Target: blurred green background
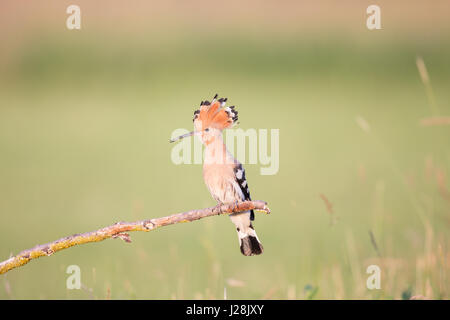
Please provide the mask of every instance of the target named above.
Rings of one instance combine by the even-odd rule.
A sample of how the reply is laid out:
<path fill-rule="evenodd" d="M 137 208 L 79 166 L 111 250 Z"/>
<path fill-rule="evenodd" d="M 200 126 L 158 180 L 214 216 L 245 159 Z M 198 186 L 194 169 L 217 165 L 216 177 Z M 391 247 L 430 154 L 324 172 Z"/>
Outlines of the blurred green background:
<path fill-rule="evenodd" d="M 240 129 L 280 129 L 280 167 L 277 175 L 260 176 L 260 164 L 245 164 L 252 198 L 268 201 L 272 215 L 257 214 L 255 225 L 266 252 L 261 256 L 246 258 L 239 253 L 237 236 L 228 217 L 214 217 L 187 224 L 169 226 L 149 233 L 132 233 L 132 244 L 117 239 L 74 247 L 34 261 L 0 276 L 0 299 L 223 299 L 225 287 L 228 299 L 407 299 L 413 296 L 447 300 L 450 288 L 450 195 L 448 177 L 450 168 L 449 125 L 421 126 L 421 118 L 450 116 L 450 30 L 448 2 L 380 1 L 382 30 L 369 31 L 366 27 L 368 1 L 320 2 L 217 2 L 195 1 L 183 4 L 177 1 L 159 2 L 77 1 L 82 13 L 82 29 L 71 31 L 65 28 L 67 1 L 37 1 L 30 3 L 22 1 L 4 1 L 0 6 L 0 261 L 25 249 L 76 233 L 91 231 L 118 221 L 134 221 L 215 205 L 204 184 L 201 165 L 173 165 L 170 156 L 173 145 L 167 142 L 173 130 L 180 128 L 192 129 L 192 115 L 201 100 L 210 99 L 217 92 L 239 111 Z M 80 265 L 83 290 L 66 290 L 67 266 Z M 373 263 L 381 267 L 381 290 L 366 289 L 366 268 Z M 431 82 L 427 84 L 416 65 L 423 58 Z"/>

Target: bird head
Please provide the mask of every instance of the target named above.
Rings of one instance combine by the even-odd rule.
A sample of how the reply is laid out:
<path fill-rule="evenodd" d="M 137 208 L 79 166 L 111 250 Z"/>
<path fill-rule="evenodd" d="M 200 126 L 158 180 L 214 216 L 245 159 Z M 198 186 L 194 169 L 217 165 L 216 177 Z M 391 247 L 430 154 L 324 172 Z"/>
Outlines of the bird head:
<path fill-rule="evenodd" d="M 193 120 L 194 124 L 194 131 L 191 132 L 170 140 L 170 142 L 174 142 L 183 138 L 195 135 L 199 136 L 203 144 L 208 145 L 221 135 L 223 130 L 231 127 L 235 125 L 238 119 L 238 112 L 234 110 L 235 106 L 225 107 L 227 98 L 223 98 L 217 99 L 218 95 L 216 95 L 211 102 L 207 101 L 202 101 L 200 104 L 200 109 L 195 111 Z"/>

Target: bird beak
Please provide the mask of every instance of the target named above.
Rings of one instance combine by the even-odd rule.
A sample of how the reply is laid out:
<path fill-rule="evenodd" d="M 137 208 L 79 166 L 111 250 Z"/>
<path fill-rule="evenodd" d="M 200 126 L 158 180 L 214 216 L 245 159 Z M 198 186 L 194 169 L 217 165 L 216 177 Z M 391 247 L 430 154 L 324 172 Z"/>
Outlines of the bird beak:
<path fill-rule="evenodd" d="M 189 137 L 195 135 L 201 134 L 201 131 L 193 131 L 182 135 L 175 138 L 170 139 L 170 143 L 175 142 L 184 138 Z"/>

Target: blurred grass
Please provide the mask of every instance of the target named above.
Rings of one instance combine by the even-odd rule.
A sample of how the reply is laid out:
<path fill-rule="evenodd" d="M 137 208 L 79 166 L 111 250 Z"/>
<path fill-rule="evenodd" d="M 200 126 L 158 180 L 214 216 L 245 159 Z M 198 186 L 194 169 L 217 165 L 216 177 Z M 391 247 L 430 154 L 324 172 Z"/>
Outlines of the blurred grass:
<path fill-rule="evenodd" d="M 268 201 L 273 213 L 269 216 L 257 215 L 255 224 L 266 251 L 261 257 L 246 258 L 240 255 L 235 232 L 227 217 L 212 218 L 193 223 L 168 227 L 146 234 L 132 234 L 132 245 L 116 240 L 74 248 L 34 261 L 1 277 L 0 298 L 83 299 L 110 297 L 114 299 L 222 298 L 225 285 L 229 299 L 290 298 L 334 298 L 390 299 L 421 295 L 431 298 L 449 298 L 449 218 L 448 181 L 436 177 L 449 178 L 449 127 L 419 127 L 419 119 L 430 115 L 426 93 L 414 63 L 417 55 L 422 56 L 428 68 L 435 97 L 442 115 L 449 115 L 450 45 L 446 36 L 423 42 L 374 36 L 371 41 L 326 35 L 303 38 L 247 38 L 229 34 L 172 38 L 113 38 L 73 33 L 68 37 L 52 37 L 29 40 L 0 75 L 0 211 L 2 216 L 0 251 L 2 259 L 29 247 L 75 233 L 89 231 L 114 222 L 149 218 L 214 205 L 201 177 L 201 165 L 172 165 L 168 140 L 173 129 L 192 127 L 192 114 L 199 102 L 220 93 L 239 109 L 241 128 L 280 128 L 280 170 L 275 176 L 260 176 L 259 165 L 245 165 L 253 198 Z M 66 289 L 65 269 L 73 263 L 81 267 L 83 284 L 93 292 Z M 372 263 L 382 267 L 382 290 L 367 291 L 365 268 Z M 332 203 L 337 222 L 332 226 L 321 193 Z M 357 125 L 356 117 L 364 118 L 372 128 L 367 133 Z M 243 280 L 245 286 L 229 287 L 227 279 Z M 372 246 L 369 231 L 373 232 L 381 257 Z"/>

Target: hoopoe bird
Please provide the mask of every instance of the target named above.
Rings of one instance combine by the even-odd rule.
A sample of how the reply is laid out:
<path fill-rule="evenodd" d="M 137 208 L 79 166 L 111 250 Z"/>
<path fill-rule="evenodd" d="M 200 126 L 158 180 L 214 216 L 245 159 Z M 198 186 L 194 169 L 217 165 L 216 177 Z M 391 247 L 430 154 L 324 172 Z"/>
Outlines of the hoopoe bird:
<path fill-rule="evenodd" d="M 245 171 L 241 163 L 228 151 L 224 142 L 222 131 L 235 125 L 238 119 L 238 113 L 233 106 L 225 107 L 227 99 L 225 98 L 217 99 L 217 94 L 211 102 L 207 101 L 202 101 L 199 109 L 194 112 L 194 131 L 170 140 L 173 142 L 186 137 L 193 136 L 198 136 L 205 147 L 205 154 L 203 166 L 203 177 L 206 185 L 213 198 L 217 201 L 218 205 L 225 203 L 234 203 L 242 201 L 251 200 L 248 184 L 245 175 Z M 263 253 L 263 247 L 259 240 L 252 224 L 254 217 L 254 212 L 252 210 L 247 212 L 230 214 L 230 218 L 236 227 L 241 253 L 246 256 L 258 255 Z"/>

